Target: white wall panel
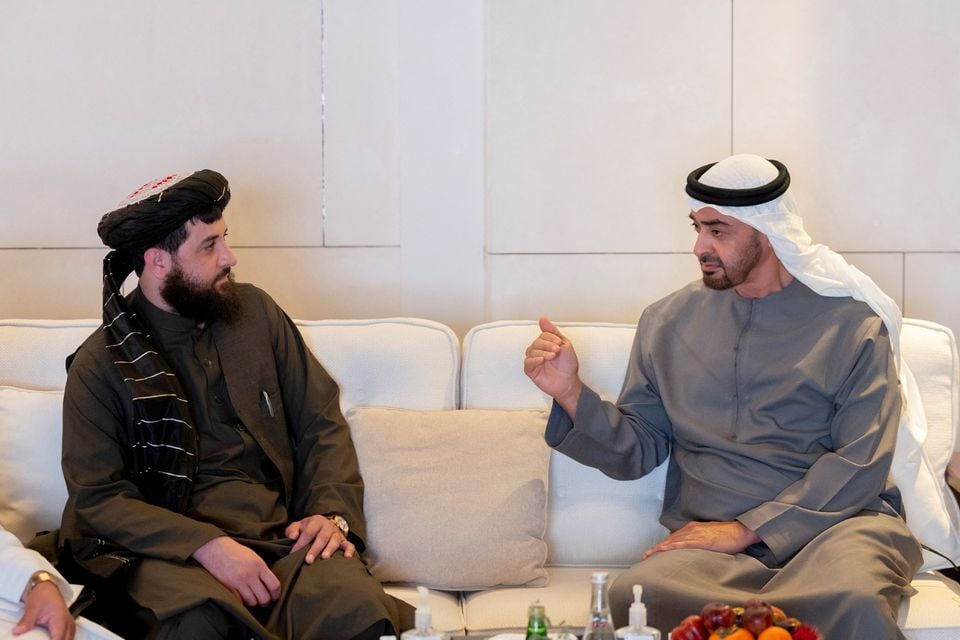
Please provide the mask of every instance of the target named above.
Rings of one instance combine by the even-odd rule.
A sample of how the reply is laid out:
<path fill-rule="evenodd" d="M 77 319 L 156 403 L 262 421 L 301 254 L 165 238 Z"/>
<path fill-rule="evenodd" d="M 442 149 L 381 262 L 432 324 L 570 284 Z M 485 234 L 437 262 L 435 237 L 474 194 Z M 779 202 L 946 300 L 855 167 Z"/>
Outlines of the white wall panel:
<path fill-rule="evenodd" d="M 960 20 L 960 3 L 935 1 L 905 2 L 894 0 L 809 0 L 802 2 L 771 2 L 764 0 L 736 0 L 734 14 L 734 149 L 738 152 L 755 152 L 783 160 L 790 167 L 810 232 L 836 248 L 849 251 L 928 250 L 960 250 L 960 228 L 954 223 L 958 212 L 955 184 L 960 165 L 960 40 L 955 36 Z"/>
<path fill-rule="evenodd" d="M 476 2 L 451 2 L 447 0 L 403 0 L 400 9 L 400 78 L 402 89 L 400 105 L 402 279 L 404 288 L 403 305 L 404 315 L 432 318 L 448 325 L 461 334 L 484 318 L 484 191 L 483 44 L 483 4 Z"/>
<path fill-rule="evenodd" d="M 878 286 L 902 308 L 904 303 L 904 256 L 900 253 L 840 253 L 848 262 L 858 268 L 875 281 Z"/>
<path fill-rule="evenodd" d="M 290 316 L 303 319 L 388 317 L 401 315 L 401 285 L 399 275 L 399 250 L 395 248 L 326 248 L 322 249 L 300 248 L 240 248 L 235 250 L 238 260 L 236 271 L 237 280 L 253 283 L 267 291 Z"/>
<path fill-rule="evenodd" d="M 324 170 L 325 192 L 325 244 L 329 246 L 358 245 L 399 245 L 400 223 L 399 204 L 398 95 L 399 29 L 397 0 L 325 0 L 323 4 Z"/>
<path fill-rule="evenodd" d="M 693 254 L 660 254 L 582 255 L 493 255 L 488 257 L 489 273 L 488 287 L 489 315 L 492 320 L 511 319 L 534 319 L 544 315 L 558 321 L 579 321 L 636 322 L 645 306 L 701 276 Z"/>
<path fill-rule="evenodd" d="M 689 170 L 728 154 L 730 146 L 730 3 L 703 0 L 674 3 L 626 0 L 587 2 L 575 0 L 489 0 L 486 27 L 486 75 L 488 246 L 494 252 L 665 251 L 686 250 L 686 237 L 661 223 L 663 214 L 684 209 L 683 187 Z"/>
<path fill-rule="evenodd" d="M 102 261 L 106 251 L 98 249 L 67 249 L 54 251 L 26 249 L 2 249 L 0 255 L 0 318 L 40 318 L 57 319 L 100 318 L 102 314 Z"/>
<path fill-rule="evenodd" d="M 634 321 L 644 305 L 696 277 L 682 186 L 688 170 L 734 151 L 754 151 L 788 161 L 808 231 L 866 271 L 912 315 L 957 324 L 956 286 L 950 277 L 960 259 L 960 230 L 952 187 L 960 165 L 960 41 L 954 35 L 960 4 L 950 2 L 694 0 L 671 4 L 649 0 L 482 0 L 295 0 L 272 6 L 251 0 L 170 1 L 162 7 L 114 0 L 4 2 L 0 11 L 0 131 L 4 152 L 0 160 L 0 269 L 0 316 L 87 317 L 99 315 L 101 246 L 94 230 L 101 215 L 140 184 L 167 171 L 208 166 L 225 172 L 234 190 L 227 221 L 241 260 L 239 275 L 260 283 L 298 317 L 413 315 L 437 319 L 460 331 L 488 319 L 552 314 L 561 319 Z"/>
<path fill-rule="evenodd" d="M 305 0 L 271 4 L 247 0 L 219 0 L 200 3 L 178 0 L 158 4 L 95 0 L 89 2 L 4 3 L 0 29 L 0 85 L 5 87 L 0 105 L 4 152 L 0 162 L 0 178 L 4 187 L 2 246 L 28 247 L 99 246 L 94 227 L 99 217 L 142 183 L 173 171 L 208 167 L 222 171 L 234 186 L 236 230 L 247 229 L 263 244 L 321 244 L 321 217 L 321 3 Z"/>
<path fill-rule="evenodd" d="M 918 253 L 906 255 L 905 271 L 906 293 L 904 311 L 906 316 L 938 322 L 950 327 L 956 337 L 960 340 L 960 280 L 956 277 L 960 270 L 960 253 Z"/>

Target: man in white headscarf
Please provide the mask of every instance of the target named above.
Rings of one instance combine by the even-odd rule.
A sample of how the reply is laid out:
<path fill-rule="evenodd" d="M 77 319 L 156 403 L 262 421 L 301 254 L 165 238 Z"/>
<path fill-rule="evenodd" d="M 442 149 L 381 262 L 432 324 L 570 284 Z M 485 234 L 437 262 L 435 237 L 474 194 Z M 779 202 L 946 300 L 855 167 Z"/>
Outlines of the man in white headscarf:
<path fill-rule="evenodd" d="M 752 155 L 737 155 L 693 171 L 686 183 L 702 279 L 647 307 L 640 320 L 621 396 L 616 404 L 606 402 L 580 381 L 574 347 L 548 319 L 541 318 L 541 334 L 526 351 L 525 372 L 554 402 L 545 439 L 555 449 L 620 480 L 638 478 L 670 458 L 661 522 L 671 533 L 614 583 L 611 593 L 614 616 L 625 621 L 633 584 L 643 584 L 652 624 L 667 630 L 711 600 L 739 605 L 754 597 L 778 605 L 791 615 L 819 626 L 827 638 L 904 638 L 895 621 L 901 598 L 912 594 L 911 579 L 923 560 L 920 546 L 903 519 L 901 495 L 889 475 L 894 456 L 922 456 L 922 407 L 899 351 L 900 311 L 867 277 L 824 246 L 810 243 L 789 192 L 790 175 L 783 164 Z"/>

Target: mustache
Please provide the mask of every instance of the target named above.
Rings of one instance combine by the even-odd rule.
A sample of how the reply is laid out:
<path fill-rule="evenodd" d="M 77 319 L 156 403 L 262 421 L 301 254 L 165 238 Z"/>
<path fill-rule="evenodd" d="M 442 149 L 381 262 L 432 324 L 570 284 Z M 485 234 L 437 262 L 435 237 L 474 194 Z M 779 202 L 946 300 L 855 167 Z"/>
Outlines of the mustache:
<path fill-rule="evenodd" d="M 719 258 L 715 256 L 704 255 L 699 258 L 699 262 L 703 265 L 713 265 L 723 267 L 723 262 Z"/>

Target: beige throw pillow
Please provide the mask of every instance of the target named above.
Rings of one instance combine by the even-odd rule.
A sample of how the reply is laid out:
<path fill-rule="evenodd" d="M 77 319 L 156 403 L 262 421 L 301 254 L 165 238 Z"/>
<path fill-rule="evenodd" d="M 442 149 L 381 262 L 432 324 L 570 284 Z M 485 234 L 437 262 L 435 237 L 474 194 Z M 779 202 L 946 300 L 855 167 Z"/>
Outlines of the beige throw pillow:
<path fill-rule="evenodd" d="M 547 413 L 540 411 L 457 410 L 437 412 L 368 407 L 351 409 L 347 414 L 366 487 L 364 505 L 368 528 L 366 557 L 372 574 L 383 582 L 409 582 L 444 590 L 479 590 L 499 586 L 542 586 L 547 583 L 545 542 L 547 489 L 550 452 L 543 439 Z"/>

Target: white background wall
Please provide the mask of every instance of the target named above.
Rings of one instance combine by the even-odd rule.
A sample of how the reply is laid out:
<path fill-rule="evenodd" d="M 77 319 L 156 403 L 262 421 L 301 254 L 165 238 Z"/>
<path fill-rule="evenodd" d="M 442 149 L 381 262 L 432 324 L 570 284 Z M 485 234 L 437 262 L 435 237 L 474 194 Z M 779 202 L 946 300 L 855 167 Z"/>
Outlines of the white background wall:
<path fill-rule="evenodd" d="M 291 0 L 275 3 L 247 0 L 140 2 L 105 0 L 0 1 L 0 274 L 0 317 L 96 317 L 99 311 L 101 246 L 94 230 L 99 217 L 143 182 L 174 170 L 216 168 L 231 180 L 230 237 L 239 257 L 238 277 L 262 285 L 296 318 L 420 315 L 449 324 L 460 333 L 482 321 L 549 314 L 559 320 L 635 321 L 644 306 L 697 276 L 682 187 L 689 170 L 734 152 L 753 152 L 786 162 L 811 236 L 839 250 L 876 280 L 913 316 L 939 321 L 960 332 L 958 189 L 960 151 L 960 3 L 943 0 L 684 0 L 676 3 L 647 0 Z"/>

